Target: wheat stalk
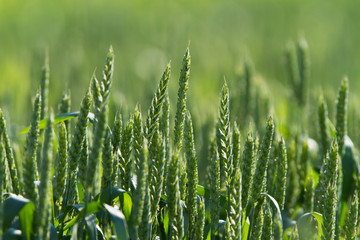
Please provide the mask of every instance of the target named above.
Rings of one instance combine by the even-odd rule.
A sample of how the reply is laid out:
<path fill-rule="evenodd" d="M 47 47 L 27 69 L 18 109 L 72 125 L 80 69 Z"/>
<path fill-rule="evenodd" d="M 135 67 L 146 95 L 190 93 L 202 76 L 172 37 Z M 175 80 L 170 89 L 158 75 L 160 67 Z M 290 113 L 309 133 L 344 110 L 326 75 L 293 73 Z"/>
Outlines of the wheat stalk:
<path fill-rule="evenodd" d="M 39 239 L 49 239 L 50 227 L 48 220 L 49 218 L 51 202 L 50 201 L 50 187 L 51 171 L 53 167 L 53 157 L 52 159 L 53 151 L 53 131 L 52 126 L 53 120 L 53 116 L 52 112 L 50 112 L 45 131 L 45 137 L 43 149 L 42 154 L 42 158 L 40 172 L 39 200 L 37 205 L 35 219 L 34 221 L 35 233 L 37 233 Z"/>
<path fill-rule="evenodd" d="M 54 187 L 55 198 L 58 204 L 59 207 L 60 205 L 60 201 L 64 191 L 65 187 L 66 172 L 67 162 L 66 163 L 67 157 L 68 145 L 66 127 L 64 123 L 63 123 L 59 125 L 58 146 L 58 151 L 55 160 L 55 176 L 53 179 L 53 189 Z"/>
<path fill-rule="evenodd" d="M 30 130 L 27 136 L 26 141 L 24 157 L 23 170 L 23 175 L 24 197 L 36 202 L 37 192 L 35 188 L 36 166 L 36 159 L 38 147 L 39 129 L 41 99 L 38 93 L 35 98 L 33 106 L 33 110 L 31 120 Z"/>
<path fill-rule="evenodd" d="M 197 165 L 197 161 L 195 149 L 194 136 L 191 116 L 189 112 L 188 112 L 185 119 L 185 134 L 184 139 L 186 155 L 187 167 L 187 177 L 188 181 L 187 188 L 187 201 L 186 203 L 188 211 L 189 217 L 189 222 L 188 226 L 187 239 L 191 240 L 195 233 L 195 222 L 197 214 L 197 208 L 196 204 L 197 198 L 198 173 Z"/>
<path fill-rule="evenodd" d="M 112 179 L 113 175 L 113 162 L 114 158 L 113 153 L 113 146 L 111 140 L 111 133 L 110 129 L 108 129 L 105 136 L 103 149 L 102 156 L 102 168 L 103 170 L 101 182 L 101 189 L 105 189 L 113 185 Z"/>
<path fill-rule="evenodd" d="M 121 185 L 125 190 L 129 190 L 131 185 L 131 176 L 132 166 L 133 164 L 130 157 L 132 151 L 133 139 L 133 121 L 132 117 L 130 117 L 122 133 L 121 149 L 119 157 L 119 172 L 120 172 L 119 176 L 121 184 Z"/>
<path fill-rule="evenodd" d="M 180 73 L 179 84 L 177 104 L 177 108 L 175 118 L 175 123 L 174 134 L 175 138 L 174 140 L 174 144 L 176 151 L 180 150 L 182 146 L 182 142 L 184 123 L 186 111 L 187 92 L 189 83 L 188 83 L 190 75 L 190 67 L 191 61 L 189 48 L 187 48 L 186 52 L 183 59 L 181 72 Z"/>
<path fill-rule="evenodd" d="M 21 191 L 21 187 L 19 179 L 15 160 L 14 159 L 13 151 L 10 144 L 10 140 L 7 131 L 6 123 L 5 118 L 1 109 L 0 110 L 0 132 L 5 148 L 5 152 L 7 161 L 8 169 L 10 170 L 10 174 L 13 191 L 15 194 L 19 194 Z"/>
<path fill-rule="evenodd" d="M 341 85 L 338 92 L 338 97 L 336 105 L 336 134 L 339 150 L 339 156 L 343 156 L 345 149 L 345 137 L 347 134 L 347 118 L 348 86 L 348 79 L 344 78 L 341 83 Z"/>
<path fill-rule="evenodd" d="M 274 126 L 273 121 L 271 115 L 268 120 L 265 133 L 260 150 L 259 157 L 257 161 L 256 167 L 253 180 L 251 189 L 252 189 L 250 200 L 251 204 L 253 204 L 258 201 L 260 197 L 260 193 L 264 191 L 265 189 L 266 181 L 266 177 L 265 177 L 267 169 L 269 156 L 272 144 L 273 135 L 274 131 Z"/>

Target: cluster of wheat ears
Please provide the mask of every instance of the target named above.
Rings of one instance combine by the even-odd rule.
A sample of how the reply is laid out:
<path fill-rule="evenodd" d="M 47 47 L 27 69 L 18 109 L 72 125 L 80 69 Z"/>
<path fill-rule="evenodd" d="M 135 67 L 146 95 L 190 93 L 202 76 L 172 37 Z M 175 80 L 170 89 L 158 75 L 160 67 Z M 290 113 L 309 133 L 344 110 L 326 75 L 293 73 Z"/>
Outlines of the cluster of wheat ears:
<path fill-rule="evenodd" d="M 71 112 L 69 90 L 64 93 L 57 116 L 48 106 L 49 68 L 45 63 L 40 89 L 34 100 L 30 127 L 22 131 L 28 135 L 21 156 L 15 155 L 8 134 L 4 115 L 0 109 L 0 206 L 0 236 L 5 239 L 195 239 L 357 239 L 359 200 L 357 165 L 354 150 L 347 136 L 347 117 L 348 79 L 344 79 L 341 83 L 336 104 L 336 122 L 334 128 L 328 117 L 326 101 L 320 97 L 318 109 L 319 148 L 315 155 L 322 160 L 321 168 L 317 170 L 311 155 L 314 140 L 296 135 L 285 141 L 277 131 L 272 116 L 268 117 L 265 130 L 260 138 L 254 128 L 247 133 L 243 147 L 240 146 L 240 133 L 238 123 L 230 123 L 230 100 L 228 87 L 225 81 L 221 91 L 218 119 L 214 132 L 214 137 L 208 141 L 208 182 L 205 187 L 198 184 L 198 164 L 191 113 L 187 109 L 187 96 L 190 72 L 190 53 L 188 48 L 183 59 L 179 82 L 174 128 L 174 133 L 170 132 L 170 109 L 168 91 L 170 63 L 165 69 L 144 120 L 139 104 L 125 123 L 121 112 L 117 113 L 114 120 L 108 118 L 108 107 L 114 64 L 113 48 L 109 49 L 101 81 L 94 75 L 81 103 L 80 112 Z M 306 83 L 309 76 L 309 56 L 306 42 L 302 40 L 297 46 L 289 45 L 287 55 L 289 74 L 299 106 L 306 105 Z M 249 89 L 245 94 L 244 109 L 251 116 L 249 104 L 251 96 Z M 248 86 L 251 80 L 248 69 L 245 65 L 245 79 Z M 354 167 L 349 173 L 344 165 Z M 349 179 L 353 184 L 349 189 Z M 76 126 L 71 125 L 76 119 Z"/>

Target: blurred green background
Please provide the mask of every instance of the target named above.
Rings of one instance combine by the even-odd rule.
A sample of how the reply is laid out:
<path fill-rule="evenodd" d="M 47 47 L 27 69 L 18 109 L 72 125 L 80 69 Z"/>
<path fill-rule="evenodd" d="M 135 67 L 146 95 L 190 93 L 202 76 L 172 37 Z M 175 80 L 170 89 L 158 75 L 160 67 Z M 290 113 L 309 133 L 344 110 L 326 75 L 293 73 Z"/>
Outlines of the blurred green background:
<path fill-rule="evenodd" d="M 232 92 L 236 91 L 234 82 L 244 59 L 251 59 L 255 66 L 257 75 L 266 87 L 273 105 L 281 107 L 291 96 L 287 79 L 284 56 L 284 49 L 289 40 L 297 41 L 298 37 L 305 37 L 309 43 L 311 58 L 311 80 L 310 87 L 316 94 L 321 91 L 334 96 L 343 76 L 349 76 L 352 96 L 356 94 L 360 87 L 359 80 L 360 26 L 359 1 L 249 1 L 220 1 L 210 0 L 188 1 L 127 1 L 111 0 L 99 1 L 91 0 L 75 1 L 71 0 L 55 1 L 36 0 L 26 1 L 0 0 L 0 106 L 15 125 L 24 126 L 29 123 L 31 108 L 31 100 L 38 88 L 46 50 L 50 57 L 50 104 L 55 110 L 63 92 L 67 87 L 71 88 L 73 111 L 78 110 L 80 101 L 86 90 L 94 70 L 100 79 L 108 47 L 112 44 L 116 55 L 112 94 L 113 106 L 134 110 L 136 103 L 141 103 L 143 111 L 147 109 L 166 64 L 171 60 L 172 70 L 170 82 L 170 93 L 173 110 L 176 105 L 176 95 L 182 58 L 189 41 L 192 58 L 192 64 L 189 94 L 189 106 L 198 116 L 206 118 L 218 108 L 220 90 L 225 76 Z M 282 110 L 279 110 L 280 119 Z"/>

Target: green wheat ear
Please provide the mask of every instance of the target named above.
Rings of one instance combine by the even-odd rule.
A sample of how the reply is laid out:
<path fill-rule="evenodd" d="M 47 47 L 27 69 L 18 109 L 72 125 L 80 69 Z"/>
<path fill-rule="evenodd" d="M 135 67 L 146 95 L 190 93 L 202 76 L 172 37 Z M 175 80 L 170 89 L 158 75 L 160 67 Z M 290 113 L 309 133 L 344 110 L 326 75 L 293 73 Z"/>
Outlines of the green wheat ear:
<path fill-rule="evenodd" d="M 101 88 L 99 83 L 94 73 L 91 79 L 91 92 L 93 99 L 95 111 L 95 113 L 98 113 L 100 111 L 101 105 L 103 101 L 103 99 L 101 93 Z"/>
<path fill-rule="evenodd" d="M 299 96 L 298 96 L 300 104 L 303 106 L 306 105 L 307 97 L 307 84 L 309 83 L 310 79 L 310 59 L 309 48 L 307 42 L 304 38 L 301 38 L 298 43 L 297 49 L 299 70 L 299 77 L 300 79 L 298 92 Z"/>
<path fill-rule="evenodd" d="M 344 226 L 345 235 L 345 239 L 354 240 L 355 240 L 357 236 L 358 217 L 358 203 L 359 205 L 358 197 L 358 193 L 359 192 L 355 191 L 353 197 L 349 211 L 348 211 Z"/>
<path fill-rule="evenodd" d="M 264 214 L 264 224 L 262 234 L 262 239 L 272 240 L 274 239 L 273 230 L 273 222 L 271 209 L 269 203 L 267 203 L 266 205 L 265 203 Z"/>
<path fill-rule="evenodd" d="M 212 142 L 210 152 L 213 152 L 211 160 L 211 165 L 209 175 L 210 173 L 210 209 L 211 227 L 212 239 L 214 238 L 216 230 L 217 223 L 219 222 L 219 218 L 220 196 L 220 162 L 218 154 L 216 150 L 216 146 L 215 142 Z"/>
<path fill-rule="evenodd" d="M 287 44 L 285 53 L 286 61 L 286 62 L 290 83 L 295 91 L 296 88 L 297 90 L 298 84 L 300 82 L 298 60 L 297 62 L 297 57 L 295 44 L 292 41 Z M 297 96 L 297 94 L 298 93 L 294 92 L 295 96 Z"/>
<path fill-rule="evenodd" d="M 131 175 L 133 162 L 132 162 L 130 157 L 131 155 L 133 143 L 133 117 L 130 117 L 122 133 L 121 149 L 119 157 L 119 172 L 120 172 L 119 176 L 121 185 L 126 191 L 130 189 L 131 185 Z"/>
<path fill-rule="evenodd" d="M 224 180 L 226 188 L 230 191 L 229 187 L 230 183 L 230 175 L 232 170 L 231 165 L 230 152 L 231 154 L 230 144 L 231 146 L 230 131 L 230 121 L 229 98 L 229 90 L 227 85 L 225 80 L 222 88 L 220 102 L 219 115 L 218 124 L 217 122 L 216 140 L 220 161 L 220 171 L 221 181 Z"/>
<path fill-rule="evenodd" d="M 38 235 L 39 239 L 48 239 L 50 230 L 49 220 L 50 208 L 51 204 L 50 199 L 50 186 L 49 182 L 51 178 L 50 174 L 53 167 L 53 157 L 52 159 L 53 151 L 53 131 L 52 126 L 53 120 L 53 116 L 52 112 L 50 112 L 45 131 L 45 137 L 42 156 L 40 175 L 39 199 L 38 203 L 35 217 L 34 226 Z"/>
<path fill-rule="evenodd" d="M 120 157 L 118 153 L 120 152 L 121 143 L 122 131 L 122 116 L 119 111 L 117 111 L 115 119 L 112 130 L 111 129 L 112 135 L 112 139 L 111 139 L 113 155 L 114 159 L 113 160 L 112 172 L 113 172 L 111 180 L 114 184 L 118 185 L 119 173 L 119 165 Z"/>
<path fill-rule="evenodd" d="M 322 239 L 325 240 L 331 240 L 335 239 L 335 231 L 336 217 L 337 195 L 337 183 L 336 179 L 336 175 L 327 186 L 326 188 L 327 190 L 325 194 L 324 200 L 323 219 L 323 234 Z"/>
<path fill-rule="evenodd" d="M 90 193 L 94 190 L 93 185 L 95 180 L 96 174 L 100 160 L 105 135 L 105 131 L 107 124 L 107 120 L 108 106 L 105 104 L 106 105 L 102 106 L 101 110 L 97 116 L 98 121 L 95 127 L 95 132 L 93 138 L 93 144 L 89 158 L 88 163 L 86 179 L 86 186 L 85 186 L 89 193 Z"/>
<path fill-rule="evenodd" d="M 113 174 L 113 162 L 114 158 L 113 151 L 113 146 L 111 140 L 111 133 L 110 129 L 108 129 L 105 136 L 103 149 L 102 156 L 102 168 L 103 170 L 101 182 L 101 189 L 105 189 L 109 187 L 109 186 L 113 186 L 112 178 Z"/>
<path fill-rule="evenodd" d="M 139 234 L 139 239 L 151 239 L 151 234 L 150 236 L 151 230 L 151 199 L 149 187 L 149 182 L 147 179 L 146 183 L 147 183 L 145 187 L 145 195 L 143 209 L 140 226 L 139 227 L 138 236 Z"/>
<path fill-rule="evenodd" d="M 255 213 L 252 224 L 254 224 L 253 225 L 251 229 L 251 234 L 250 239 L 253 240 L 260 240 L 263 232 L 264 226 L 264 212 L 263 210 L 265 201 L 263 200 L 265 199 L 260 199 L 262 197 L 259 197 L 259 200 L 258 204 L 255 208 L 256 215 Z"/>
<path fill-rule="evenodd" d="M 342 81 L 338 93 L 338 97 L 336 107 L 336 134 L 339 150 L 339 155 L 343 157 L 345 147 L 345 143 L 344 140 L 347 133 L 347 116 L 348 94 L 348 79 L 345 77 Z"/>
<path fill-rule="evenodd" d="M 190 67 L 191 61 L 189 48 L 187 48 L 186 52 L 183 59 L 181 72 L 180 73 L 179 84 L 177 104 L 177 108 L 175 118 L 175 125 L 174 134 L 175 138 L 174 143 L 175 149 L 176 149 L 180 150 L 182 146 L 182 142 L 184 123 L 186 111 L 187 92 L 189 83 L 188 83 L 190 75 Z"/>
<path fill-rule="evenodd" d="M 165 142 L 160 133 L 158 129 L 153 135 L 151 139 L 151 143 L 149 145 L 150 149 L 149 150 L 149 179 L 150 183 L 149 184 L 151 200 L 151 214 L 152 226 L 153 232 L 152 230 L 153 237 L 157 232 L 158 225 L 157 218 L 157 212 L 159 208 L 159 204 L 163 190 L 164 182 L 165 155 Z"/>
<path fill-rule="evenodd" d="M 114 69 L 114 52 L 112 46 L 110 46 L 109 51 L 107 55 L 103 72 L 103 75 L 100 87 L 101 97 L 102 95 L 102 101 L 103 103 L 107 102 L 108 99 L 110 94 L 110 89 L 112 82 L 112 77 Z"/>
<path fill-rule="evenodd" d="M 242 175 L 241 173 L 242 179 L 242 206 L 245 208 L 249 200 L 249 198 L 251 194 L 251 188 L 253 180 L 253 177 L 255 166 L 256 161 L 255 156 L 254 141 L 250 133 L 249 133 L 246 138 L 245 145 L 242 158 L 241 167 Z"/>
<path fill-rule="evenodd" d="M 339 171 L 338 172 L 340 165 L 340 159 L 338 153 L 338 146 L 336 140 L 334 140 L 331 146 L 327 156 L 324 160 L 324 161 L 319 177 L 319 181 L 315 194 L 315 210 L 321 212 L 324 208 L 326 203 L 324 197 L 329 190 L 329 188 L 328 184 L 332 181 L 336 181 L 336 184 L 338 184 L 338 179 L 340 176 L 338 175 Z"/>
<path fill-rule="evenodd" d="M 260 197 L 260 193 L 264 191 L 266 186 L 266 174 L 270 152 L 272 144 L 274 129 L 274 125 L 271 115 L 268 120 L 266 128 L 265 135 L 262 142 L 256 166 L 253 182 L 251 187 L 252 191 L 250 200 L 251 204 L 254 204 Z"/>
<path fill-rule="evenodd" d="M 309 81 L 310 75 L 310 57 L 308 45 L 304 38 L 299 40 L 296 50 L 295 43 L 291 42 L 287 45 L 286 52 L 286 60 L 290 82 L 293 88 L 294 94 L 299 105 L 300 106 L 305 106 L 307 98 L 307 85 Z"/>
<path fill-rule="evenodd" d="M 67 113 L 71 112 L 71 93 L 69 88 L 68 90 L 64 91 L 61 101 L 58 108 L 60 114 L 61 113 Z M 67 121 L 64 121 L 66 128 L 67 135 L 67 139 L 70 139 L 70 120 L 65 120 Z"/>
<path fill-rule="evenodd" d="M 235 121 L 233 131 L 233 141 L 232 145 L 233 159 L 233 167 L 232 165 L 233 170 L 230 176 L 231 181 L 230 182 L 230 187 L 229 198 L 230 200 L 228 206 L 228 217 L 229 223 L 228 221 L 230 231 L 229 232 L 231 239 L 237 239 L 241 238 L 241 219 L 242 215 L 241 208 L 241 178 L 240 155 L 240 132 L 238 129 L 236 122 Z"/>
<path fill-rule="evenodd" d="M 168 199 L 167 200 L 169 215 L 169 224 L 168 239 L 182 239 L 184 234 L 183 223 L 183 216 L 180 196 L 179 187 L 179 152 L 175 150 L 174 154 L 169 163 L 169 166 L 167 180 L 167 195 Z"/>
<path fill-rule="evenodd" d="M 321 155 L 323 159 L 326 155 L 326 153 L 330 146 L 330 133 L 328 125 L 328 112 L 326 103 L 323 97 L 324 96 L 320 96 L 318 107 L 318 119 L 319 123 L 321 150 Z"/>
<path fill-rule="evenodd" d="M 204 229 L 205 223 L 205 206 L 204 199 L 200 198 L 199 197 L 199 202 L 197 206 L 197 216 L 195 228 L 195 234 L 193 238 L 195 240 L 203 240 Z"/>
<path fill-rule="evenodd" d="M 58 205 L 59 206 L 60 206 L 61 198 L 62 197 L 65 186 L 66 171 L 67 163 L 67 153 L 68 147 L 67 136 L 66 127 L 64 123 L 63 123 L 59 125 L 58 147 L 58 151 L 55 160 L 55 176 L 53 179 L 53 185 L 55 196 L 56 201 Z"/>
<path fill-rule="evenodd" d="M 4 147 L 4 145 L 1 140 L 0 142 L 0 146 L 2 150 L 3 158 L 0 163 L 2 164 L 2 169 L 4 170 L 4 174 L 1 176 L 1 180 L 3 183 L 2 187 L 3 191 L 4 192 L 8 191 L 9 193 L 11 190 L 9 184 L 10 177 L 9 175 L 9 171 L 7 165 L 6 157 L 6 153 Z"/>
<path fill-rule="evenodd" d="M 89 153 L 88 138 L 88 134 L 85 134 L 85 137 L 82 145 L 81 150 L 79 161 L 79 169 L 78 178 L 83 187 L 85 187 L 86 183 L 87 168 L 88 164 Z"/>
<path fill-rule="evenodd" d="M 120 112 L 118 111 L 117 111 L 114 123 L 112 130 L 112 142 L 111 140 L 113 147 L 113 153 L 115 154 L 121 146 L 122 128 L 122 116 Z"/>
<path fill-rule="evenodd" d="M 164 162 L 165 160 L 164 167 L 164 175 L 163 173 L 164 179 L 164 183 L 168 182 L 167 181 L 167 175 L 168 163 L 170 159 L 170 136 L 169 138 L 170 130 L 170 126 L 169 128 L 170 122 L 170 108 L 168 92 L 166 92 L 166 94 L 162 107 L 162 113 L 161 118 L 159 122 L 159 130 L 161 131 L 164 141 L 164 152 L 165 150 L 164 157 Z M 163 184 L 163 193 L 166 194 L 166 184 Z"/>
<path fill-rule="evenodd" d="M 247 117 L 251 114 L 252 106 L 252 102 L 253 82 L 254 68 L 250 60 L 246 60 L 244 63 L 244 69 L 245 89 L 245 101 L 244 105 L 245 109 L 245 117 Z"/>
<path fill-rule="evenodd" d="M 187 165 L 186 161 L 183 157 L 179 159 L 179 183 L 180 199 L 186 202 L 187 201 L 187 197 L 186 192 L 187 194 L 187 188 L 188 182 L 187 169 L 186 171 Z"/>
<path fill-rule="evenodd" d="M 16 194 L 20 194 L 21 190 L 21 186 L 19 180 L 16 164 L 15 160 L 14 159 L 13 151 L 10 144 L 10 140 L 8 136 L 5 118 L 1 109 L 0 110 L 0 132 L 5 148 L 5 152 L 7 161 L 8 169 L 10 170 L 10 174 L 13 191 Z"/>
<path fill-rule="evenodd" d="M 139 164 L 136 172 L 137 180 L 137 184 L 136 189 L 133 196 L 133 202 L 131 220 L 131 226 L 134 231 L 134 239 L 136 239 L 143 212 L 145 198 L 148 184 L 148 159 L 147 144 L 146 139 L 140 142 L 143 144 L 137 147 L 135 141 L 134 142 L 134 149 L 135 153 L 137 150 L 139 159 L 137 160 Z M 135 118 L 133 122 L 138 122 Z"/>
<path fill-rule="evenodd" d="M 36 157 L 38 148 L 39 128 L 41 99 L 39 94 L 37 94 L 34 101 L 30 130 L 27 136 L 26 141 L 24 157 L 23 175 L 24 197 L 29 199 L 34 202 L 36 201 L 37 193 L 34 182 L 35 182 L 36 170 Z"/>
<path fill-rule="evenodd" d="M 276 198 L 279 204 L 280 209 L 284 211 L 285 203 L 286 190 L 287 180 L 287 174 L 288 168 L 287 155 L 285 142 L 283 138 L 281 138 L 281 139 L 278 146 L 278 163 L 279 161 L 278 173 L 277 175 L 279 180 L 277 182 L 277 189 L 275 198 Z"/>
<path fill-rule="evenodd" d="M 304 210 L 307 212 L 312 212 L 314 209 L 314 201 L 315 187 L 315 183 L 312 172 L 311 170 L 309 176 L 307 179 L 305 183 L 305 187 L 304 190 L 305 194 L 304 199 Z"/>
<path fill-rule="evenodd" d="M 6 176 L 5 171 L 5 156 L 3 143 L 0 140 L 0 197 L 0 206 L 3 206 L 3 193 L 5 189 L 4 188 L 4 180 L 3 176 Z M 3 217 L 0 217 L 0 238 L 2 238 L 3 228 Z M 3 207 L 0 207 L 0 216 L 3 216 Z"/>
<path fill-rule="evenodd" d="M 42 73 L 40 86 L 41 104 L 41 119 L 45 119 L 47 117 L 48 111 L 48 104 L 49 84 L 50 71 L 49 64 L 49 59 L 48 54 L 46 54 L 45 61 L 44 65 L 42 69 Z"/>
<path fill-rule="evenodd" d="M 140 162 L 140 157 L 142 153 L 141 151 L 143 144 L 144 138 L 143 134 L 142 119 L 140 107 L 140 105 L 137 105 L 135 111 L 133 119 L 133 149 L 135 168 L 138 169 Z"/>
<path fill-rule="evenodd" d="M 298 137 L 296 136 L 291 142 L 288 151 L 288 169 L 287 178 L 286 197 L 286 201 L 285 203 L 287 208 L 294 207 L 299 196 L 300 192 L 300 186 L 299 181 L 300 183 L 297 164 L 298 162 Z"/>
<path fill-rule="evenodd" d="M 197 208 L 196 204 L 197 200 L 197 194 L 198 176 L 197 161 L 195 149 L 194 136 L 191 116 L 189 111 L 186 116 L 185 125 L 185 134 L 184 138 L 186 158 L 187 164 L 187 175 L 188 179 L 187 190 L 187 206 L 189 217 L 189 221 L 187 239 L 193 239 L 195 228 L 195 222 L 197 214 Z"/>
<path fill-rule="evenodd" d="M 159 126 L 158 123 L 161 110 L 164 100 L 165 99 L 168 86 L 168 83 L 170 75 L 170 64 L 168 64 L 161 78 L 159 85 L 153 98 L 152 101 L 151 105 L 148 111 L 148 116 L 146 120 L 146 138 L 147 138 L 149 142 L 152 136 Z"/>
<path fill-rule="evenodd" d="M 85 138 L 88 122 L 88 115 L 90 111 L 91 99 L 90 91 L 87 91 L 86 95 L 83 97 L 81 105 L 80 110 L 79 116 L 77 121 L 73 138 L 71 142 L 71 146 L 69 150 L 68 159 L 68 177 L 66 189 L 65 193 L 69 197 L 64 197 L 65 207 L 69 201 L 72 202 L 75 200 L 76 194 L 75 195 L 76 189 L 76 172 L 78 164 L 79 157 L 81 153 L 82 146 Z"/>

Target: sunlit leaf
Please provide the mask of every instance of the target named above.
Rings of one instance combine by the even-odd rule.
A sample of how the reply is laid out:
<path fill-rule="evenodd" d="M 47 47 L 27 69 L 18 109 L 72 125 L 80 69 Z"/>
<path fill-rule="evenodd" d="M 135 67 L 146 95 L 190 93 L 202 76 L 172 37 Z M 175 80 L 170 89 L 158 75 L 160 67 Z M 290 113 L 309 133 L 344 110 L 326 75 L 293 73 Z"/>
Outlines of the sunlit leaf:
<path fill-rule="evenodd" d="M 69 120 L 78 116 L 79 114 L 79 112 L 71 112 L 69 113 L 63 113 L 55 116 L 53 124 L 55 125 L 59 123 L 64 121 Z M 44 129 L 46 126 L 48 119 L 46 118 L 44 119 L 42 119 L 39 123 L 39 129 Z M 89 113 L 88 116 L 89 120 L 92 122 L 96 122 L 95 116 L 93 113 Z M 27 133 L 30 129 L 30 126 L 27 127 L 18 134 L 23 134 Z"/>
<path fill-rule="evenodd" d="M 86 214 L 92 214 L 97 212 L 100 211 L 104 210 L 104 207 L 98 202 L 91 202 L 87 204 L 86 210 Z M 81 210 L 78 215 L 68 222 L 64 228 L 64 230 L 66 230 L 70 228 L 80 219 L 81 219 L 85 211 L 85 209 L 83 206 L 81 209 Z M 82 205 L 75 205 L 77 206 L 81 206 Z"/>
<path fill-rule="evenodd" d="M 120 197 L 121 208 L 123 213 L 124 214 L 127 221 L 130 221 L 131 212 L 132 210 L 132 206 L 133 204 L 132 199 L 129 193 L 125 192 Z"/>
<path fill-rule="evenodd" d="M 114 199 L 122 194 L 126 193 L 126 191 L 122 189 L 112 186 L 110 186 L 99 193 L 95 198 L 95 200 L 99 201 L 102 203 L 110 204 Z"/>
<path fill-rule="evenodd" d="M 279 220 L 282 224 L 282 217 L 280 208 L 278 203 L 275 198 L 274 198 L 270 195 L 266 193 L 262 193 L 259 195 L 263 195 L 269 198 L 275 207 L 279 218 Z"/>
<path fill-rule="evenodd" d="M 22 231 L 23 235 L 29 240 L 32 232 L 33 221 L 33 217 L 35 208 L 35 206 L 33 202 L 29 202 L 23 206 L 19 213 L 19 218 Z"/>
<path fill-rule="evenodd" d="M 112 222 L 113 222 L 116 234 L 118 240 L 128 240 L 129 238 L 128 230 L 126 221 L 125 217 L 122 212 L 106 204 L 104 204 L 104 206 L 107 211 L 110 215 Z"/>

